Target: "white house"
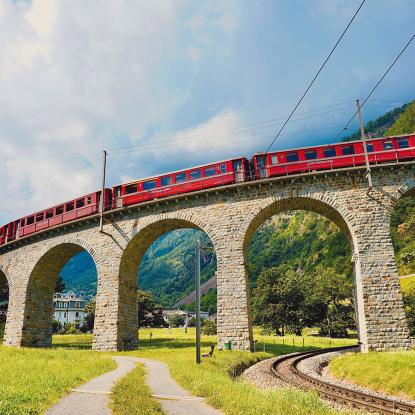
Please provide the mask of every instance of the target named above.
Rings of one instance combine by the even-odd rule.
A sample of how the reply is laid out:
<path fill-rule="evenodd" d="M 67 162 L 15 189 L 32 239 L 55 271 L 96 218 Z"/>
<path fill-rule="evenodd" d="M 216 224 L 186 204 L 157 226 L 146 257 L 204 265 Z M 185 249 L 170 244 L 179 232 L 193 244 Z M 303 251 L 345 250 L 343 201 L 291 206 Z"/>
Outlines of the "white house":
<path fill-rule="evenodd" d="M 83 325 L 85 314 L 84 308 L 85 308 L 87 301 L 83 299 L 79 298 L 72 294 L 68 295 L 55 294 L 53 297 L 53 305 L 54 319 L 58 321 L 62 324 L 67 323 L 78 323 L 81 325 Z"/>

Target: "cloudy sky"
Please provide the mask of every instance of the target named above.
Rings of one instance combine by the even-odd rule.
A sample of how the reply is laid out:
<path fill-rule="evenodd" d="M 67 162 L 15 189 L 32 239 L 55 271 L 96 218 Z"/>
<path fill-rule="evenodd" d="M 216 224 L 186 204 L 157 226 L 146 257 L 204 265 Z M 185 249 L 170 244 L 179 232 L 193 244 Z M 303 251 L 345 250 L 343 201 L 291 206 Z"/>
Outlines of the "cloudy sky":
<path fill-rule="evenodd" d="M 0 214 L 1 223 L 94 190 L 100 187 L 102 149 L 109 150 L 108 169 L 108 185 L 233 156 L 248 155 L 267 148 L 284 117 L 289 113 L 358 6 L 361 0 L 222 0 L 205 2 L 181 0 L 75 0 L 67 1 L 41 0 L 25 1 L 0 0 Z M 274 148 L 285 148 L 332 141 L 353 113 L 355 98 L 363 99 L 412 34 L 415 18 L 415 0 L 367 0 L 348 33 Z M 379 88 L 363 114 L 367 120 L 415 98 L 415 45 L 412 45 Z"/>

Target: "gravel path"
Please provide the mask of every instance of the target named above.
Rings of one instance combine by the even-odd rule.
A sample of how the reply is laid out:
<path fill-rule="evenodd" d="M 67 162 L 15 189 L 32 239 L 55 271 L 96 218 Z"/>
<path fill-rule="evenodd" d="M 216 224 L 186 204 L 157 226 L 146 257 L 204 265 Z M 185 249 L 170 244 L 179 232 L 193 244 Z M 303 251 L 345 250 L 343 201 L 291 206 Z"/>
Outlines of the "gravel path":
<path fill-rule="evenodd" d="M 133 357 L 121 356 L 114 356 L 113 358 L 119 366 L 114 370 L 95 378 L 81 386 L 72 390 L 70 394 L 63 398 L 56 404 L 46 412 L 46 415 L 111 415 L 111 411 L 108 406 L 110 393 L 116 382 L 136 367 L 137 359 Z"/>
<path fill-rule="evenodd" d="M 164 412 L 168 415 L 224 415 L 221 411 L 213 408 L 205 403 L 203 398 L 195 397 L 178 385 L 170 375 L 167 365 L 158 361 L 147 359 L 139 358 L 138 361 L 144 364 L 147 372 L 147 377 L 146 382 L 153 392 L 152 396 L 158 400 L 161 405 Z"/>

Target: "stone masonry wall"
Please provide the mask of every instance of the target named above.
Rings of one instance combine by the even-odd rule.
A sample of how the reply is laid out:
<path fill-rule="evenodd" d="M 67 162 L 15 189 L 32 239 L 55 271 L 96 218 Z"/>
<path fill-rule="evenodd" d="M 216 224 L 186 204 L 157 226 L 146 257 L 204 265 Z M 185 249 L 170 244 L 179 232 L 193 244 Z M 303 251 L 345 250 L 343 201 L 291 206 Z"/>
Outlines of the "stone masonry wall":
<path fill-rule="evenodd" d="M 414 164 L 392 167 L 373 168 L 374 189 L 368 194 L 362 171 L 347 171 L 268 180 L 258 183 L 249 183 L 156 201 L 105 215 L 104 233 L 99 232 L 97 219 L 92 218 L 41 234 L 0 251 L 0 270 L 9 279 L 10 301 L 4 343 L 11 346 L 37 346 L 50 344 L 50 323 L 49 310 L 42 314 L 38 306 L 47 309 L 48 297 L 52 303 L 53 280 L 65 262 L 76 252 L 83 249 L 90 253 L 96 264 L 98 276 L 98 286 L 93 348 L 97 350 L 119 350 L 135 348 L 137 343 L 136 277 L 141 259 L 147 248 L 158 238 L 169 230 L 188 227 L 199 229 L 207 233 L 213 243 L 217 257 L 218 315 L 218 344 L 220 348 L 230 339 L 235 349 L 248 350 L 252 348 L 252 330 L 250 321 L 248 285 L 244 253 L 255 230 L 272 215 L 288 210 L 303 209 L 319 213 L 329 218 L 345 232 L 353 248 L 355 267 L 360 339 L 363 350 L 405 349 L 411 346 L 402 303 L 402 298 L 389 229 L 391 211 L 399 198 L 415 189 Z"/>

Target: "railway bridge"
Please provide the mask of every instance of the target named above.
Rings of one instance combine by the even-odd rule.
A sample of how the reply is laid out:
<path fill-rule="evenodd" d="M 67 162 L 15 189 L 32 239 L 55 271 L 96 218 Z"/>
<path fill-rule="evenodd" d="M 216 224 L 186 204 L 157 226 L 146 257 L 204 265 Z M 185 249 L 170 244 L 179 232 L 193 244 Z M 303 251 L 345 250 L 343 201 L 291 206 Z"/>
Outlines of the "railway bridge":
<path fill-rule="evenodd" d="M 51 346 L 51 309 L 53 290 L 60 270 L 71 257 L 84 250 L 90 254 L 96 265 L 98 280 L 93 348 L 97 350 L 125 350 L 137 347 L 137 320 L 136 303 L 137 275 L 141 259 L 151 244 L 166 232 L 182 228 L 195 228 L 206 232 L 212 241 L 217 255 L 218 322 L 218 346 L 222 347 L 225 342 L 231 340 L 235 349 L 250 350 L 252 345 L 252 332 L 249 310 L 249 299 L 246 266 L 247 247 L 256 229 L 270 217 L 281 212 L 300 209 L 319 213 L 334 222 L 347 236 L 352 246 L 359 334 L 362 351 L 375 350 L 404 349 L 410 347 L 411 342 L 405 317 L 396 264 L 390 233 L 390 218 L 393 207 L 400 198 L 415 193 L 415 164 L 410 162 L 372 167 L 373 187 L 369 193 L 364 168 L 354 168 L 324 172 L 317 172 L 243 183 L 151 201 L 127 208 L 105 213 L 104 234 L 99 231 L 99 217 L 95 216 L 72 222 L 13 242 L 0 248 L 0 277 L 8 279 L 10 293 L 4 344 L 10 346 Z"/>

